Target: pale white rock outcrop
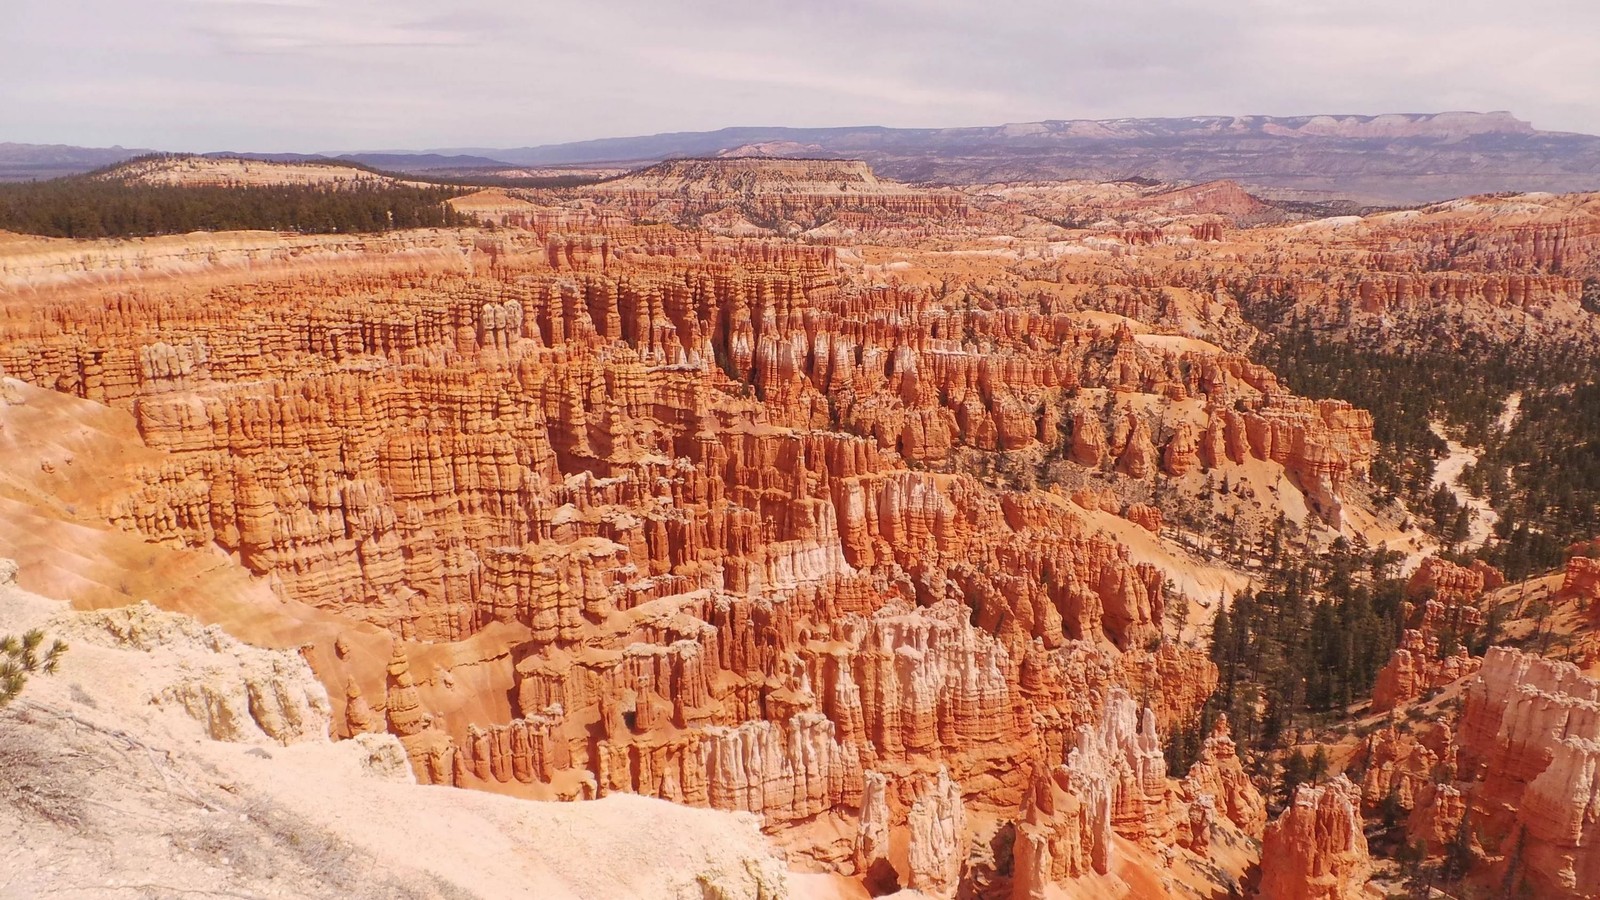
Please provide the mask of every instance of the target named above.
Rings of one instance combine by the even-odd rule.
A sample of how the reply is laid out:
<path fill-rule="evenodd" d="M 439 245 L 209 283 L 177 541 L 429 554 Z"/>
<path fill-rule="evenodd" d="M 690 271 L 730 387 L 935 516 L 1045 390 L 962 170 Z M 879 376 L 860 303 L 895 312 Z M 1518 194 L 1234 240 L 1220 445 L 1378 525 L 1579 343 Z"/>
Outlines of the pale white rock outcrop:
<path fill-rule="evenodd" d="M 150 687 L 149 702 L 159 707 L 179 709 L 203 725 L 208 736 L 215 740 L 242 742 L 274 742 L 285 745 L 303 741 L 326 741 L 330 732 L 330 704 L 325 690 L 301 655 L 290 651 L 261 649 L 238 641 L 216 626 L 205 626 L 187 616 L 162 611 L 144 601 L 133 606 L 79 613 L 62 619 L 60 631 L 84 640 L 142 651 L 150 657 L 142 667 Z"/>

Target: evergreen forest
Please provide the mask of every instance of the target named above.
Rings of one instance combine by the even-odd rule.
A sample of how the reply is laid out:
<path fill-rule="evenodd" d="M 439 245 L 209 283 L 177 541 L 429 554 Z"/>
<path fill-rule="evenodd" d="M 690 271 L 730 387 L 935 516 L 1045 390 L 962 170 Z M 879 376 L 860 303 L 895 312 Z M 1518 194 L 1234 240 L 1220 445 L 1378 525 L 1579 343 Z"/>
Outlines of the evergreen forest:
<path fill-rule="evenodd" d="M 1372 411 L 1375 437 L 1380 446 L 1371 474 L 1380 499 L 1402 499 L 1425 528 L 1452 546 L 1464 541 L 1466 512 L 1448 491 L 1430 486 L 1434 464 L 1445 452 L 1445 443 L 1429 425 L 1437 421 L 1459 442 L 1478 451 L 1479 460 L 1462 474 L 1462 484 L 1487 501 L 1499 517 L 1493 541 L 1474 552 L 1518 580 L 1561 564 L 1568 545 L 1600 535 L 1600 359 L 1582 347 L 1553 347 L 1534 352 L 1469 340 L 1458 348 L 1421 351 L 1377 349 L 1330 338 L 1301 323 L 1280 329 L 1258 349 L 1257 360 L 1273 369 L 1292 391 L 1308 396 L 1336 397 Z M 1520 411 L 1504 430 L 1501 417 L 1511 395 L 1520 396 Z"/>
<path fill-rule="evenodd" d="M 140 184 L 85 175 L 38 182 L 0 184 L 0 230 L 59 238 L 139 237 L 200 231 L 257 230 L 304 233 L 373 233 L 401 229 L 466 225 L 472 220 L 452 209 L 445 201 L 465 191 L 459 187 L 345 183 L 338 186 L 290 185 L 256 186 L 196 186 Z"/>

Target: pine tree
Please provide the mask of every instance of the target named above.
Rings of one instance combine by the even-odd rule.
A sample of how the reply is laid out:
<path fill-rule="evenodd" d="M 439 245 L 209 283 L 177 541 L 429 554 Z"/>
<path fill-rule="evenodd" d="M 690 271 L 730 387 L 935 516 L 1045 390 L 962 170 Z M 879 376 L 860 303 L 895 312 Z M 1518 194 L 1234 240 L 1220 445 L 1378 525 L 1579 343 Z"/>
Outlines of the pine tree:
<path fill-rule="evenodd" d="M 1516 890 L 1523 881 L 1521 870 L 1522 866 L 1525 847 L 1525 829 L 1519 826 L 1516 839 L 1512 850 L 1507 859 L 1505 874 L 1501 884 L 1501 896 L 1510 897 L 1517 895 Z"/>
<path fill-rule="evenodd" d="M 1446 882 L 1452 883 L 1460 881 L 1467 874 L 1474 860 L 1472 849 L 1471 813 L 1469 808 L 1464 814 L 1453 838 L 1445 848 L 1441 875 Z"/>
<path fill-rule="evenodd" d="M 8 635 L 0 639 L 0 708 L 5 708 L 20 692 L 31 674 L 52 674 L 57 670 L 61 656 L 66 652 L 66 645 L 59 641 L 53 641 L 49 648 L 40 653 L 44 640 L 43 632 L 35 629 L 27 632 L 20 636 Z"/>
<path fill-rule="evenodd" d="M 1304 755 L 1303 751 L 1297 749 L 1289 753 L 1285 758 L 1281 777 L 1280 788 L 1283 794 L 1285 803 L 1292 803 L 1298 786 L 1308 781 L 1311 768 L 1311 761 Z"/>
<path fill-rule="evenodd" d="M 1401 802 L 1398 783 L 1392 783 L 1380 806 L 1380 812 L 1385 829 L 1391 829 L 1398 825 L 1405 814 L 1405 810 Z"/>
<path fill-rule="evenodd" d="M 1319 782 L 1326 776 L 1329 765 L 1329 757 L 1326 747 L 1319 744 L 1310 762 L 1307 774 L 1309 781 Z"/>
<path fill-rule="evenodd" d="M 1470 517 L 1469 512 L 1465 505 L 1457 508 L 1456 516 L 1450 527 L 1449 540 L 1452 545 L 1461 545 L 1470 537 Z"/>

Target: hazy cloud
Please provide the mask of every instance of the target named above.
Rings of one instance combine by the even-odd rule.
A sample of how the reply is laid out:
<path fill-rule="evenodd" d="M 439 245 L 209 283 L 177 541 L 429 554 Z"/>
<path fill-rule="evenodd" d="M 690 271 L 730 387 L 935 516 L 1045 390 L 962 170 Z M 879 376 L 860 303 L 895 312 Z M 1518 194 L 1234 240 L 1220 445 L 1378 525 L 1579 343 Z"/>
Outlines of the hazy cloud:
<path fill-rule="evenodd" d="M 1543 128 L 1600 132 L 1600 4 L 1579 0 L 1141 0 L 1119 4 L 1078 0 L 801 0 L 590 0 L 584 3 L 398 0 L 5 0 L 7 27 L 0 31 L 0 140 L 191 149 L 323 150 L 526 145 L 576 139 L 741 125 L 845 125 L 956 126 L 1059 118 L 1261 113 L 1279 114 L 1509 109 Z"/>

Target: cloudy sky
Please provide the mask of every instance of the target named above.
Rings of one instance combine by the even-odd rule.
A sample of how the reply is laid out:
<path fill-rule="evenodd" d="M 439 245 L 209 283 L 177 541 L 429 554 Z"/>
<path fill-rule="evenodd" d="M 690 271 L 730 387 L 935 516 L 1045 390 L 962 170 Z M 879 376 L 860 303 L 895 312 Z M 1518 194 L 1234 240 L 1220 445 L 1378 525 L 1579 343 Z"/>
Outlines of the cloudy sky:
<path fill-rule="evenodd" d="M 1588 0 L 666 0 L 0 0 L 0 141 L 135 146 L 174 150 L 306 151 L 520 145 L 737 125 L 833 125 L 958 126 L 1064 118 L 1246 114 L 1365 113 L 1508 109 L 1542 128 L 1600 133 L 1600 1 Z"/>

